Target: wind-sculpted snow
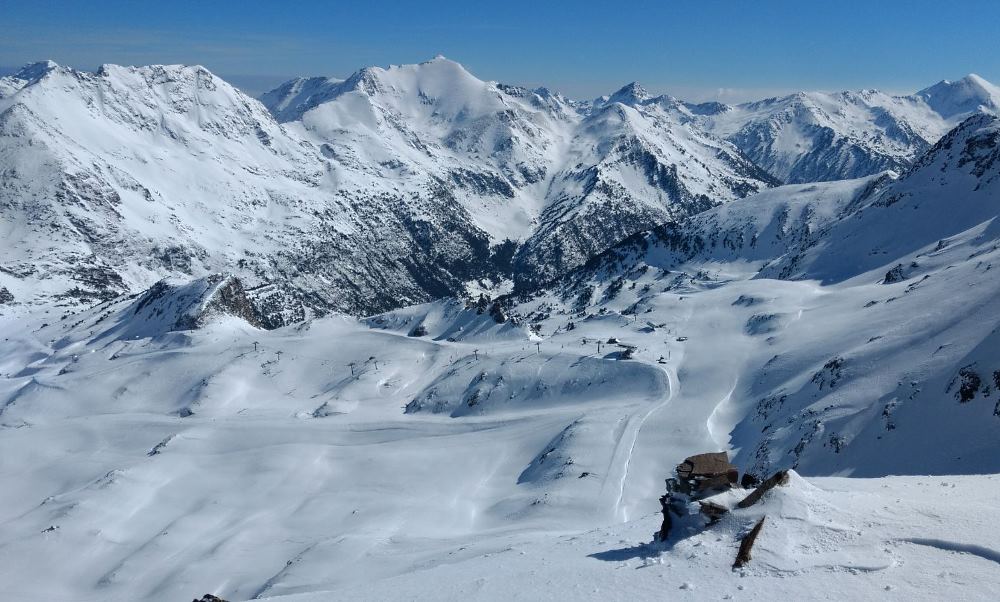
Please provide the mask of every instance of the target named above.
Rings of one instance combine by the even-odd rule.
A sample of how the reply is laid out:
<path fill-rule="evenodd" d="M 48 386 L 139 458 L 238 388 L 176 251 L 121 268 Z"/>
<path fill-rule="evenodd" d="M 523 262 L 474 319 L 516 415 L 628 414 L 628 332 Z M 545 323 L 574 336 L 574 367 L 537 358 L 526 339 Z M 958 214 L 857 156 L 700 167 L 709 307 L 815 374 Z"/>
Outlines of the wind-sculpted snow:
<path fill-rule="evenodd" d="M 530 590 L 532 598 L 561 599 L 570 590 L 576 600 L 605 600 L 609 597 L 652 600 L 669 594 L 696 600 L 784 597 L 809 600 L 832 592 L 851 599 L 876 599 L 894 595 L 914 600 L 931 600 L 951 596 L 972 600 L 988 600 L 996 583 L 995 525 L 983 524 L 981 530 L 949 517 L 989 512 L 990 496 L 996 487 L 996 476 L 943 478 L 899 477 L 871 480 L 833 478 L 805 479 L 792 472 L 789 486 L 776 488 L 759 506 L 733 512 L 716 525 L 699 525 L 665 545 L 649 544 L 647 534 L 658 526 L 656 514 L 627 524 L 566 536 L 508 540 L 505 549 L 436 566 L 428 570 L 346 589 L 273 599 L 318 602 L 334 595 L 365 599 L 382 599 L 403 591 L 418 599 L 462 599 L 472 595 L 481 600 L 508 600 L 512 591 Z M 767 516 L 750 565 L 739 570 L 730 569 L 738 541 L 763 516 Z M 715 503 L 734 504 L 744 492 L 738 491 L 713 497 Z"/>
<path fill-rule="evenodd" d="M 583 357 L 561 356 L 543 358 L 544 362 L 529 361 L 534 345 L 527 345 L 524 356 L 490 358 L 485 351 L 482 360 L 467 356 L 450 370 L 417 394 L 406 407 L 407 412 L 448 412 L 453 416 L 496 414 L 514 409 L 541 410 L 553 404 L 569 404 L 576 408 L 584 408 L 586 404 L 631 403 L 665 397 L 668 387 L 661 370 L 630 362 L 613 362 Z M 625 380 L 631 384 L 626 390 L 620 386 Z"/>

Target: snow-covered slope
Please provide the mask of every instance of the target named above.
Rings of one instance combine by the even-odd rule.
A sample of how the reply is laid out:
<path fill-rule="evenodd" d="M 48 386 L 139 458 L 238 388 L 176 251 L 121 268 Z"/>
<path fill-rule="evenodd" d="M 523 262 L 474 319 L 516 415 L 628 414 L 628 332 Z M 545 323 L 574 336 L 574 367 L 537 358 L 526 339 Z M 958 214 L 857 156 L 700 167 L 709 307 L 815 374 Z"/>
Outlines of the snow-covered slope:
<path fill-rule="evenodd" d="M 19 486 L 0 489 L 3 528 L 0 591 L 11 596 L 88 600 L 127 598 L 170 600 L 213 592 L 229 599 L 383 599 L 394 594 L 417 599 L 559 597 L 579 586 L 581 598 L 603 599 L 609 591 L 642 597 L 669 586 L 697 599 L 781 592 L 800 597 L 824 588 L 869 598 L 888 587 L 914 599 L 990 599 L 996 574 L 990 505 L 996 477 L 943 475 L 1000 472 L 995 440 L 998 283 L 982 274 L 997 250 L 968 258 L 984 241 L 962 240 L 943 249 L 941 259 L 955 265 L 932 279 L 882 284 L 881 267 L 846 283 L 755 279 L 757 263 L 717 258 L 671 265 L 669 274 L 643 262 L 612 278 L 592 274 L 589 294 L 574 286 L 568 303 L 549 293 L 508 308 L 522 323 L 497 322 L 488 308 L 445 302 L 416 306 L 365 320 L 329 317 L 264 332 L 235 317 L 242 303 L 208 306 L 221 281 L 159 286 L 143 296 L 110 301 L 53 324 L 11 319 L 2 324 L 5 347 L 0 362 L 0 477 Z M 794 480 L 760 507 L 662 546 L 651 544 L 664 477 L 680 458 L 705 449 L 730 449 L 741 468 L 760 474 L 795 464 L 806 475 L 936 474 L 932 477 Z M 808 211 L 809 204 L 849 206 L 863 182 L 811 198 L 801 187 L 789 188 L 788 208 L 796 223 L 828 224 L 839 211 Z M 769 517 L 749 570 L 730 572 L 738 538 L 762 511 Z M 781 189 L 765 193 L 777 204 Z"/>
<path fill-rule="evenodd" d="M 2 489 L 0 592 L 10 596 L 81 600 L 128 599 L 172 600 L 212 592 L 231 600 L 383 599 L 397 594 L 416 599 L 560 598 L 579 585 L 581 598 L 604 599 L 609 591 L 644 597 L 669 586 L 699 599 L 780 591 L 799 597 L 826 587 L 867 598 L 888 587 L 914 599 L 990 599 L 996 574 L 990 505 L 996 477 L 943 475 L 1000 471 L 994 436 L 998 285 L 978 272 L 997 252 L 968 261 L 972 241 L 947 248 L 956 267 L 916 288 L 866 277 L 850 284 L 754 279 L 741 261 L 693 261 L 665 272 L 638 264 L 618 279 L 593 278 L 591 295 L 566 304 L 550 293 L 509 308 L 522 321 L 498 323 L 487 308 L 446 302 L 416 306 L 365 320 L 328 317 L 265 332 L 240 319 L 242 303 L 212 304 L 228 280 L 159 285 L 145 295 L 110 301 L 53 324 L 14 319 L 2 323 L 5 346 L 0 363 L 0 477 L 19 486 Z M 742 469 L 759 473 L 794 465 L 807 475 L 933 474 L 937 477 L 794 480 L 756 507 L 702 532 L 682 533 L 666 545 L 651 545 L 664 478 L 681 457 L 708 449 L 730 449 Z M 729 570 L 741 534 L 763 512 L 769 517 L 748 570 Z M 851 191 L 828 191 L 836 206 L 850 204 Z M 790 208 L 807 206 L 804 191 L 793 187 Z"/>
<path fill-rule="evenodd" d="M 629 240 L 595 260 L 586 269 L 565 279 L 559 287 L 513 312 L 556 321 L 594 319 L 613 311 L 642 318 L 653 333 L 657 323 L 681 310 L 690 317 L 682 336 L 693 339 L 687 328 L 710 340 L 699 345 L 684 341 L 685 349 L 706 349 L 704 372 L 689 366 L 686 381 L 704 383 L 726 373 L 733 389 L 716 392 L 724 401 L 717 409 L 740 460 L 761 474 L 788 462 L 821 474 L 842 471 L 865 475 L 908 472 L 918 465 L 929 471 L 995 471 L 997 454 L 991 440 L 998 410 L 991 401 L 999 368 L 994 351 L 1000 324 L 993 264 L 1000 255 L 1000 192 L 1000 120 L 990 115 L 972 116 L 944 137 L 898 180 L 888 175 L 853 181 L 781 187 Z M 923 446 L 919 441 L 946 440 L 946 446 Z M 725 385 L 698 384 L 695 388 L 723 389 Z M 718 354 L 720 345 L 729 348 L 727 360 Z"/>
<path fill-rule="evenodd" d="M 895 96 L 874 90 L 834 93 L 808 92 L 732 106 L 717 106 L 698 115 L 699 124 L 707 130 L 734 143 L 749 157 L 782 181 L 796 183 L 845 179 L 871 175 L 884 170 L 902 170 L 946 132 L 975 112 L 996 113 L 1000 108 L 1000 89 L 974 74 L 955 82 L 944 81 L 909 96 Z"/>
<path fill-rule="evenodd" d="M 899 180 L 887 185 L 876 194 L 868 194 L 814 244 L 785 259 L 780 269 L 790 275 L 836 281 L 885 265 L 887 258 L 903 265 L 899 278 L 928 275 L 943 267 L 936 254 L 948 245 L 968 240 L 978 246 L 997 239 L 1000 190 L 1000 119 L 990 114 L 979 114 L 969 118 L 947 134 L 915 163 Z"/>
<path fill-rule="evenodd" d="M 388 579 L 332 591 L 264 598 L 273 602 L 321 602 L 332 597 L 381 601 L 403 595 L 416 600 L 489 600 L 655 600 L 667 597 L 696 600 L 764 600 L 780 596 L 795 600 L 842 598 L 857 600 L 899 598 L 909 600 L 989 600 L 998 584 L 996 564 L 1000 557 L 992 540 L 998 535 L 996 525 L 986 520 L 940 520 L 944 517 L 990 516 L 998 486 L 997 477 L 899 477 L 869 480 L 830 478 L 805 480 L 793 474 L 790 486 L 779 488 L 761 506 L 737 511 L 720 522 L 663 545 L 649 543 L 650 534 L 659 528 L 658 515 L 648 515 L 628 523 L 565 536 L 540 535 L 503 538 L 505 546 Z M 766 518 L 749 567 L 736 571 L 730 569 L 740 539 L 762 515 Z"/>

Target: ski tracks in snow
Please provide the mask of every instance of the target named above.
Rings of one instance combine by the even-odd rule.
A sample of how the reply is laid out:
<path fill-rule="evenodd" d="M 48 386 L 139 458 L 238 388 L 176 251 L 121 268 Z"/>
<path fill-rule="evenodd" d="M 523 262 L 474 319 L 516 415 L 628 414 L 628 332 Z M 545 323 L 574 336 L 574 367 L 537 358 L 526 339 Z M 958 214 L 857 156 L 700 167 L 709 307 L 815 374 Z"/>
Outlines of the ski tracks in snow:
<path fill-rule="evenodd" d="M 631 462 L 634 450 L 643 426 L 650 416 L 670 403 L 673 398 L 678 387 L 677 378 L 672 369 L 662 368 L 667 378 L 668 384 L 668 392 L 665 398 L 647 411 L 636 421 L 634 419 L 635 415 L 631 416 L 629 422 L 635 422 L 635 426 L 629 437 L 630 441 L 622 463 L 622 469 L 615 506 L 615 515 L 620 516 L 622 522 L 627 522 L 628 518 L 627 510 L 622 505 Z M 621 441 L 617 447 L 621 450 Z M 626 426 L 626 433 L 629 427 Z M 614 455 L 618 455 L 618 450 Z"/>

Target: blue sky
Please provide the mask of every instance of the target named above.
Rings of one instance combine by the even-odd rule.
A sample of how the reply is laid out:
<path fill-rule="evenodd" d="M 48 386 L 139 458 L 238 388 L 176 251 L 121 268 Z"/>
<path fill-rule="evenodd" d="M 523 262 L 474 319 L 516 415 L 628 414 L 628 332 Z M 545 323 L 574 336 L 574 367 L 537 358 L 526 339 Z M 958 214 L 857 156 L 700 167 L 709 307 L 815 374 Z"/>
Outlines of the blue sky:
<path fill-rule="evenodd" d="M 972 71 L 996 83 L 1000 81 L 1000 0 L 933 1 L 927 0 L 720 0 L 640 2 L 589 1 L 399 2 L 364 0 L 349 2 L 222 0 L 197 2 L 0 0 L 0 66 L 11 67 L 47 58 L 79 68 L 94 68 L 100 64 L 199 63 L 253 91 L 295 75 L 331 75 L 344 77 L 362 66 L 420 62 L 441 53 L 462 63 L 479 78 L 529 85 L 545 85 L 575 97 L 593 97 L 636 79 L 653 92 L 668 92 L 684 98 L 738 100 L 798 89 L 851 89 L 875 87 L 892 91 L 912 91 L 943 79 L 957 79 Z"/>

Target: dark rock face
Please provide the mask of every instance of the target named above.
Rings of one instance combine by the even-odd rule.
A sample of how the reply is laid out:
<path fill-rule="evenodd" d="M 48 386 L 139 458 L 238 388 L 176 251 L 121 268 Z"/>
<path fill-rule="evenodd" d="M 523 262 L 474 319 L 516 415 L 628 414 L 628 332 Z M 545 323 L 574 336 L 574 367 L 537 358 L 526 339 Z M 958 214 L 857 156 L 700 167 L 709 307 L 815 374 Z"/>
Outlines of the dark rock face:
<path fill-rule="evenodd" d="M 883 284 L 892 284 L 906 279 L 902 264 L 898 264 L 888 271 L 884 277 Z"/>
<path fill-rule="evenodd" d="M 229 279 L 217 289 L 212 297 L 205 306 L 205 314 L 213 312 L 226 313 L 240 318 L 252 325 L 259 328 L 276 327 L 277 325 L 269 324 L 266 318 L 261 314 L 248 297 L 241 281 L 234 277 Z M 223 277 L 218 277 L 220 281 Z"/>
<path fill-rule="evenodd" d="M 0 305 L 14 304 L 15 299 L 12 293 L 5 287 L 0 287 Z"/>
<path fill-rule="evenodd" d="M 972 365 L 960 368 L 957 377 L 952 381 L 952 385 L 958 385 L 955 395 L 956 399 L 961 403 L 966 403 L 973 400 L 979 391 L 983 381 Z"/>
<path fill-rule="evenodd" d="M 736 484 L 738 480 L 738 469 L 730 463 L 726 452 L 700 454 L 686 458 L 676 469 L 677 478 L 680 485 L 686 485 L 686 490 L 690 492 L 702 492 L 718 488 L 727 488 Z"/>
<path fill-rule="evenodd" d="M 284 325 L 262 310 L 248 294 L 238 277 L 217 274 L 185 284 L 173 284 L 167 281 L 159 281 L 139 297 L 130 308 L 131 317 L 135 327 L 142 328 L 144 323 L 154 330 L 143 333 L 148 336 L 165 332 L 197 329 L 216 316 L 229 315 L 239 318 L 258 328 L 274 328 Z"/>

